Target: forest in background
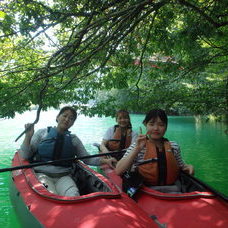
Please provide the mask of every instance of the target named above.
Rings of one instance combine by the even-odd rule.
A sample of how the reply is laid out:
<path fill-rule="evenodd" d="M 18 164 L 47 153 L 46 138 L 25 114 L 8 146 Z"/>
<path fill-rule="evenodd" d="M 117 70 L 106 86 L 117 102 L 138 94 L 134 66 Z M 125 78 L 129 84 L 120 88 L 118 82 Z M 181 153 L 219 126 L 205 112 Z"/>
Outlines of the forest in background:
<path fill-rule="evenodd" d="M 46 110 L 50 107 L 57 108 L 63 103 L 71 103 L 82 113 L 89 116 L 98 115 L 113 116 L 116 109 L 126 109 L 134 113 L 144 113 L 152 108 L 159 107 L 165 109 L 169 114 L 182 115 L 210 115 L 220 118 L 226 117 L 228 122 L 228 9 L 226 0 L 89 0 L 2 0 L 0 6 L 0 118 L 13 118 L 16 112 L 22 113 L 35 105 L 39 110 Z"/>

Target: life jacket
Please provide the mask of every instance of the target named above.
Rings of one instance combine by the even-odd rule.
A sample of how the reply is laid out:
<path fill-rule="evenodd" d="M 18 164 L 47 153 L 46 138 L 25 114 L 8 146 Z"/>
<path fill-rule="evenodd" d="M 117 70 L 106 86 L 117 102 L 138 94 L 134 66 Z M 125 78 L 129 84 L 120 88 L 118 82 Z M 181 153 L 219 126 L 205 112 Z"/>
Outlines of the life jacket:
<path fill-rule="evenodd" d="M 127 129 L 127 131 L 125 135 L 122 134 L 121 129 L 118 125 L 115 125 L 114 128 L 114 132 L 113 139 L 107 141 L 107 147 L 110 151 L 121 150 L 128 148 L 130 146 L 132 138 L 132 131 L 131 127 Z M 118 160 L 120 160 L 123 155 L 112 155 Z"/>
<path fill-rule="evenodd" d="M 117 125 L 115 125 L 114 130 L 114 132 L 113 139 L 109 140 L 107 146 L 110 151 L 119 150 L 121 150 L 129 147 L 131 143 L 132 138 L 131 133 L 132 132 L 131 128 L 128 128 L 125 136 L 121 134 L 121 128 Z"/>
<path fill-rule="evenodd" d="M 158 151 L 160 150 L 155 146 L 156 145 L 148 140 L 147 139 L 146 146 L 146 151 L 144 155 L 144 160 L 155 158 L 158 158 L 158 161 L 149 163 L 142 165 L 141 164 L 138 168 L 139 173 L 143 176 L 144 180 L 144 182 L 150 185 L 169 185 L 174 184 L 174 183 L 177 179 L 179 175 L 179 167 L 175 157 L 172 151 L 171 145 L 169 141 L 165 139 L 164 142 L 162 151 Z"/>
<path fill-rule="evenodd" d="M 38 146 L 37 155 L 37 160 L 42 161 L 46 161 L 62 159 L 74 158 L 74 148 L 72 143 L 72 139 L 69 131 L 65 131 L 63 135 L 58 134 L 56 128 L 48 127 L 48 133 L 44 140 L 41 141 Z M 67 166 L 71 166 L 72 162 L 70 161 L 65 161 L 67 162 L 62 162 L 56 165 Z"/>

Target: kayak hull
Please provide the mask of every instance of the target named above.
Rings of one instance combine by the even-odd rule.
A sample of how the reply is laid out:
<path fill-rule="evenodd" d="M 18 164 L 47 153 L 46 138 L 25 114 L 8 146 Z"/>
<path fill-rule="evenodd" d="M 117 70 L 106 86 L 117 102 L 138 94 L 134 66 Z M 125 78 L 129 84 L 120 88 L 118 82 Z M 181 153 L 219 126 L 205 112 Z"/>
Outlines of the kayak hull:
<path fill-rule="evenodd" d="M 10 184 L 10 197 L 23 228 L 30 227 L 53 227 L 58 228 L 62 227 L 71 228 L 76 227 L 80 228 L 111 227 L 122 227 L 126 228 L 145 227 L 156 227 L 156 225 L 152 219 L 142 210 L 129 197 L 113 184 L 104 177 L 82 163 L 78 163 L 77 171 L 81 177 L 86 174 L 87 181 L 92 183 L 95 180 L 93 188 L 101 189 L 104 191 L 91 191 L 83 195 L 75 197 L 66 197 L 53 194 L 48 191 L 37 179 L 33 170 L 32 169 L 14 170 L 12 173 Z M 28 162 L 22 159 L 18 153 L 16 153 L 11 166 L 17 166 L 29 164 Z"/>
<path fill-rule="evenodd" d="M 160 224 L 165 224 L 169 228 L 183 228 L 181 227 L 190 228 L 228 228 L 228 201 L 222 198 L 217 196 L 212 192 L 208 189 L 207 189 L 199 183 L 195 177 L 194 180 L 189 180 L 187 179 L 188 183 L 194 184 L 196 186 L 189 186 L 194 188 L 195 190 L 191 192 L 187 192 L 179 194 L 165 193 L 157 191 L 143 185 L 138 192 L 134 195 L 134 199 L 138 206 L 146 212 L 149 216 L 153 216 L 155 221 Z M 122 186 L 122 179 L 116 175 L 114 170 L 104 165 L 102 168 L 104 174 L 114 183 L 121 188 Z M 182 178 L 190 178 L 189 175 L 182 174 L 183 176 Z"/>

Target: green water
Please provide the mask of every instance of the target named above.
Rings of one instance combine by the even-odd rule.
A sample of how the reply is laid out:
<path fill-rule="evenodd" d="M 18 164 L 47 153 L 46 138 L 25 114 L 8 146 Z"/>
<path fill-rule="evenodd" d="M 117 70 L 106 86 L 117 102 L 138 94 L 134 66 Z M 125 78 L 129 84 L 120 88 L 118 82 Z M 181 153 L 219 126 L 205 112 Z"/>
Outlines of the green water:
<path fill-rule="evenodd" d="M 219 123 L 208 123 L 196 122 L 193 117 L 169 117 L 169 124 L 166 137 L 177 142 L 181 146 L 183 159 L 188 163 L 194 165 L 197 177 L 226 195 L 228 195 L 228 185 L 227 181 L 228 177 L 228 159 L 227 155 L 228 151 L 228 135 L 224 134 L 225 127 Z M 0 120 L 1 131 L 0 134 L 0 168 L 10 167 L 11 161 L 15 151 L 20 145 L 23 139 L 23 137 L 16 142 L 14 142 L 17 137 L 24 129 L 24 124 L 28 122 L 33 122 L 36 116 L 35 110 L 30 112 L 27 112 L 22 115 L 17 115 L 14 119 L 6 120 Z M 100 142 L 106 129 L 115 123 L 115 120 L 111 118 L 101 118 L 95 117 L 91 118 L 80 115 L 71 130 L 72 132 L 77 134 L 84 144 L 87 150 L 91 153 L 97 153 L 96 148 L 91 145 L 95 142 Z M 0 173 L 0 226 L 6 228 L 19 228 L 19 225 L 8 195 L 8 182 L 9 172 Z M 36 129 L 55 125 L 55 118 L 57 114 L 57 110 L 49 110 L 51 111 L 41 113 L 40 122 L 36 125 Z M 145 131 L 142 122 L 144 115 L 131 115 L 133 129 L 138 132 L 140 125 L 145 133 Z"/>

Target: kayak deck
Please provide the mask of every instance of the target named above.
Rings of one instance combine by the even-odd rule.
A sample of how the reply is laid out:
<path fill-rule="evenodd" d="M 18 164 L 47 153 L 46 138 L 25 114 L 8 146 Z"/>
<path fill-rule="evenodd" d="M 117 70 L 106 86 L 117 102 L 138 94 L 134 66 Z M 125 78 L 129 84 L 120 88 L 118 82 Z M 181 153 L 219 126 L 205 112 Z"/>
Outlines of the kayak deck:
<path fill-rule="evenodd" d="M 152 189 L 143 185 L 134 196 L 134 199 L 138 206 L 144 210 L 149 216 L 155 216 L 157 222 L 161 224 L 166 224 L 168 228 L 203 228 L 224 228 L 228 227 L 228 204 L 227 200 L 222 199 L 206 188 L 195 178 L 191 179 L 189 175 L 182 173 L 181 177 L 182 189 L 183 193 L 166 193 Z M 122 187 L 122 179 L 116 175 L 114 170 L 104 165 L 102 168 L 105 175 L 120 188 Z"/>

